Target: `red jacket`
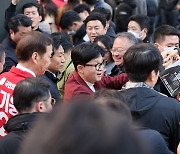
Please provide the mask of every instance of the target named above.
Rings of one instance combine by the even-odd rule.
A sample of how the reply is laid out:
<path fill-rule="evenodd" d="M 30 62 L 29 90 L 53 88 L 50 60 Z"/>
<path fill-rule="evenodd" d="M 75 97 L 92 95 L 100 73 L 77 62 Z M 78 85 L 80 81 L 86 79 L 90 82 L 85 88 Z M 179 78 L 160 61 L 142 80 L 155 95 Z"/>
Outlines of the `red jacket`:
<path fill-rule="evenodd" d="M 5 135 L 5 131 L 3 127 L 3 125 L 7 122 L 9 118 L 17 114 L 17 110 L 15 108 L 13 104 L 13 99 L 12 95 L 15 87 L 17 83 L 21 80 L 25 79 L 27 77 L 32 77 L 32 74 L 29 73 L 21 70 L 13 66 L 10 70 L 9 72 L 6 72 L 0 75 L 0 138 Z"/>
<path fill-rule="evenodd" d="M 92 94 L 93 94 L 93 92 L 85 82 L 79 75 L 75 70 L 71 75 L 66 82 L 65 87 L 64 97 L 64 101 L 66 102 L 70 100 L 74 97 L 81 95 L 85 95 L 88 96 Z M 94 85 L 95 89 L 97 90 L 105 88 L 114 89 L 120 90 L 124 84 L 128 81 L 127 75 L 124 73 L 121 74 L 113 77 L 107 76 L 103 76 L 101 80 L 101 81 L 96 82 Z"/>

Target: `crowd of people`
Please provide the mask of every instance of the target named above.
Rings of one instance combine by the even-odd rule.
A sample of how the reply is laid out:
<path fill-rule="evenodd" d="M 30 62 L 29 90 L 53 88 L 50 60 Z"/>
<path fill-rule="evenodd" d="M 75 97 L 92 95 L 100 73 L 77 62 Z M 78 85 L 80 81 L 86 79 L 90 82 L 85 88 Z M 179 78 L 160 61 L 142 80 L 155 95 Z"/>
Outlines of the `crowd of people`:
<path fill-rule="evenodd" d="M 180 0 L 174 0 L 66 0 L 39 0 L 27 3 L 22 6 L 21 14 L 17 13 L 16 9 L 20 0 L 12 0 L 5 12 L 4 29 L 9 33 L 0 44 L 0 154 L 60 154 L 139 154 L 180 154 L 180 38 Z"/>

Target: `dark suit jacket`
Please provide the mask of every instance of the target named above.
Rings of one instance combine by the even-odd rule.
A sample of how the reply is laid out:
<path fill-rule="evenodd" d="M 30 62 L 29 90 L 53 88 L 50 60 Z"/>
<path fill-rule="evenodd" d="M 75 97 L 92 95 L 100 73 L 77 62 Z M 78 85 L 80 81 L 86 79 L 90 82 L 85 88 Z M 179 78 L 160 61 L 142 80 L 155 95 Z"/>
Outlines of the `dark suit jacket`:
<path fill-rule="evenodd" d="M 68 79 L 65 85 L 65 90 L 64 101 L 66 102 L 70 100 L 75 97 L 84 96 L 89 96 L 94 93 L 93 92 L 85 82 L 79 75 L 75 70 Z M 107 76 L 103 76 L 101 80 L 102 81 L 95 82 L 94 86 L 96 90 L 99 90 L 104 88 L 115 89 L 120 90 L 124 84 L 128 81 L 127 75 L 124 73 L 123 73 L 119 75 L 114 77 Z"/>

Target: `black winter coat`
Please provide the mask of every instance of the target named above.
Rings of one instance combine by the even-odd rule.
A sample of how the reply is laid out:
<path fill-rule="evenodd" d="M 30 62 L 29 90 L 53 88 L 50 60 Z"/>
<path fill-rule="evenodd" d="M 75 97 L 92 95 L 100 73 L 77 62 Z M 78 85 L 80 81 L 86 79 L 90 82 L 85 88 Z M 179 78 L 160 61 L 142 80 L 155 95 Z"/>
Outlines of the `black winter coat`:
<path fill-rule="evenodd" d="M 0 139 L 0 154 L 18 154 L 19 149 L 24 138 L 24 136 L 29 129 L 36 120 L 44 114 L 40 113 L 28 113 L 24 114 L 20 114 L 13 117 L 8 120 L 7 124 L 5 124 L 4 128 L 8 133 L 9 134 Z"/>
<path fill-rule="evenodd" d="M 142 127 L 145 127 L 156 130 L 162 135 L 166 142 L 170 150 L 174 152 L 175 153 L 177 153 L 177 147 L 179 143 L 179 133 L 180 111 L 180 105 L 175 99 L 171 98 L 169 98 L 163 95 L 152 89 L 143 87 L 139 87 L 135 88 L 132 88 L 124 90 L 120 92 L 123 96 L 128 106 L 130 107 L 131 111 L 134 121 L 142 125 Z"/>

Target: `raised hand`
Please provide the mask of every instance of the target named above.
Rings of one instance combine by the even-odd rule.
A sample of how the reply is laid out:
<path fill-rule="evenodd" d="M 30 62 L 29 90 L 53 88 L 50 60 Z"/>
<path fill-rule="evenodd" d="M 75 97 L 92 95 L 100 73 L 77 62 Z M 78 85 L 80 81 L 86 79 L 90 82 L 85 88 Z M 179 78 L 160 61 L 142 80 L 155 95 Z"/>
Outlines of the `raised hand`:
<path fill-rule="evenodd" d="M 17 5 L 20 0 L 13 0 L 11 1 L 13 5 Z"/>

